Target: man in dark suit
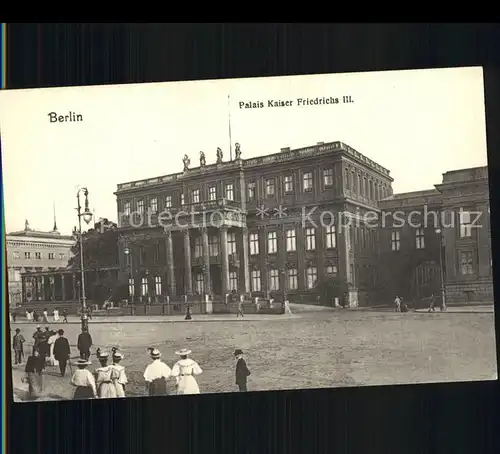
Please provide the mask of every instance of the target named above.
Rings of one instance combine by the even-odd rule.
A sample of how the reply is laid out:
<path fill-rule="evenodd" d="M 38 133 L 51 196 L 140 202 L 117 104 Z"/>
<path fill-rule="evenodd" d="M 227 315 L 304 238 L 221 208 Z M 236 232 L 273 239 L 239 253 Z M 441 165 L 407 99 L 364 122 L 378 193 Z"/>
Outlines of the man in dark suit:
<path fill-rule="evenodd" d="M 55 340 L 54 345 L 54 352 L 53 350 L 54 358 L 59 362 L 59 366 L 60 372 L 62 377 L 64 377 L 68 360 L 70 359 L 70 346 L 68 340 L 64 336 L 64 332 L 61 328 L 58 332 L 59 337 Z"/>
<path fill-rule="evenodd" d="M 250 374 L 250 372 L 243 357 L 243 353 L 241 349 L 236 349 L 233 355 L 237 358 L 236 369 L 236 383 L 238 386 L 240 392 L 247 392 L 247 378 Z"/>
<path fill-rule="evenodd" d="M 77 347 L 80 353 L 80 358 L 87 360 L 89 359 L 90 355 L 90 349 L 92 345 L 92 338 L 89 333 L 87 328 L 86 330 L 86 328 L 82 331 L 83 332 L 79 334 L 77 342 Z"/>

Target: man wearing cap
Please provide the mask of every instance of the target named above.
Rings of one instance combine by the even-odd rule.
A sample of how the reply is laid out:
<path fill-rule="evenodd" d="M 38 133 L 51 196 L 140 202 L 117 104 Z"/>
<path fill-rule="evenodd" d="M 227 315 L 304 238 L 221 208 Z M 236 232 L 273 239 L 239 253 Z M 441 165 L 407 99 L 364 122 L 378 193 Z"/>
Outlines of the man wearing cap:
<path fill-rule="evenodd" d="M 240 392 L 247 392 L 247 379 L 250 374 L 250 372 L 243 357 L 243 351 L 240 349 L 236 349 L 234 353 L 235 358 L 237 359 L 235 376 L 236 374 L 236 385 L 238 385 Z"/>
<path fill-rule="evenodd" d="M 22 362 L 22 357 L 24 356 L 23 345 L 25 341 L 25 340 L 24 336 L 19 332 L 22 331 L 18 328 L 16 328 L 15 333 L 16 333 L 13 337 L 13 348 L 15 356 L 15 364 L 21 364 Z"/>
<path fill-rule="evenodd" d="M 92 338 L 90 334 L 88 333 L 88 329 L 84 328 L 80 334 L 79 334 L 77 342 L 77 347 L 80 353 L 80 358 L 88 360 L 90 356 L 90 349 L 92 345 Z"/>
<path fill-rule="evenodd" d="M 182 349 L 175 352 L 181 359 L 172 367 L 172 376 L 176 378 L 177 386 L 177 394 L 200 394 L 199 386 L 194 376 L 202 374 L 202 370 L 198 364 L 192 359 L 187 356 L 191 354 L 191 350 L 186 349 Z"/>
<path fill-rule="evenodd" d="M 53 353 L 55 359 L 59 364 L 59 369 L 62 377 L 64 377 L 67 364 L 71 354 L 70 347 L 68 340 L 64 336 L 64 330 L 60 329 L 58 332 L 59 337 L 55 340 L 54 344 Z"/>
<path fill-rule="evenodd" d="M 145 368 L 144 376 L 147 386 L 148 392 L 150 396 L 167 395 L 167 388 L 166 384 L 171 375 L 171 368 L 161 360 L 161 352 L 155 348 L 149 348 L 149 355 L 153 361 Z"/>

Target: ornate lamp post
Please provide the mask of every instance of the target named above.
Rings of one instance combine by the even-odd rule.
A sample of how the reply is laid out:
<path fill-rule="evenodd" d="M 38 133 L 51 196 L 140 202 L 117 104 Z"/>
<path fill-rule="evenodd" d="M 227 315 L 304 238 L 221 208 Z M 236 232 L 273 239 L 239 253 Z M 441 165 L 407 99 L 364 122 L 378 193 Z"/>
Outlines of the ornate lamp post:
<path fill-rule="evenodd" d="M 81 303 L 81 331 L 88 330 L 88 318 L 86 301 L 85 284 L 84 259 L 82 225 L 82 217 L 86 224 L 89 224 L 93 217 L 93 213 L 89 210 L 88 193 L 87 188 L 83 187 L 78 190 L 77 195 L 77 208 L 79 228 L 80 256 L 81 280 L 81 287 L 80 291 Z M 80 201 L 80 194 L 83 193 L 85 199 L 83 211 Z"/>
<path fill-rule="evenodd" d="M 443 231 L 441 227 L 437 227 L 434 232 L 438 235 L 439 243 L 439 255 L 440 265 L 441 293 L 442 303 L 441 307 L 443 311 L 446 310 L 446 303 L 445 280 L 444 268 L 443 263 L 444 263 L 443 256 Z"/>

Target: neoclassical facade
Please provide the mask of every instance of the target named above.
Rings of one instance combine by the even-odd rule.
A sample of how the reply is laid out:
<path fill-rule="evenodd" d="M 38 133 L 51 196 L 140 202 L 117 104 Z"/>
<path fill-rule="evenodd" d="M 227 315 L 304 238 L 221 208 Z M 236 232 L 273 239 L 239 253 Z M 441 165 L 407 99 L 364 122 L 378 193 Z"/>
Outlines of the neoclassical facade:
<path fill-rule="evenodd" d="M 352 284 L 351 299 L 353 304 L 365 299 L 376 283 L 378 229 L 365 222 L 367 212 L 379 212 L 378 202 L 392 193 L 390 172 L 342 142 L 322 143 L 299 149 L 284 148 L 278 153 L 244 160 L 238 144 L 234 161 L 224 161 L 221 150 L 217 150 L 217 163 L 207 165 L 204 153 L 200 157 L 200 165 L 191 168 L 189 158 L 184 156 L 184 172 L 119 184 L 116 191 L 120 237 L 119 248 L 121 279 L 128 282 L 130 297 L 163 296 L 178 297 L 205 294 L 222 296 L 232 292 L 280 297 L 285 291 L 290 300 L 315 300 L 317 284 L 328 277 L 337 275 Z"/>

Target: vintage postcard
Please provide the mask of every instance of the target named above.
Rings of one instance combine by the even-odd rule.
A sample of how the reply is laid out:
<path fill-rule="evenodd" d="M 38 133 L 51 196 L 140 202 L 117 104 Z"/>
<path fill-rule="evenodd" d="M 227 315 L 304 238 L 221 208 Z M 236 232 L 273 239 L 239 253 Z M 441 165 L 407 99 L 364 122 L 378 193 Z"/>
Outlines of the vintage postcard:
<path fill-rule="evenodd" d="M 14 401 L 87 399 L 405 384 L 497 379 L 491 239 L 483 76 L 481 67 L 206 81 L 1 91 L 0 116 L 8 277 L 8 302 Z"/>

